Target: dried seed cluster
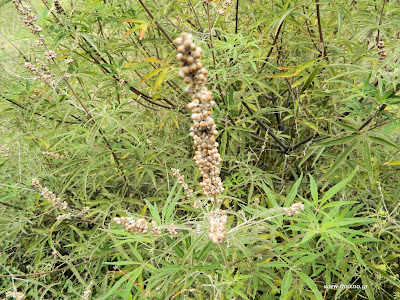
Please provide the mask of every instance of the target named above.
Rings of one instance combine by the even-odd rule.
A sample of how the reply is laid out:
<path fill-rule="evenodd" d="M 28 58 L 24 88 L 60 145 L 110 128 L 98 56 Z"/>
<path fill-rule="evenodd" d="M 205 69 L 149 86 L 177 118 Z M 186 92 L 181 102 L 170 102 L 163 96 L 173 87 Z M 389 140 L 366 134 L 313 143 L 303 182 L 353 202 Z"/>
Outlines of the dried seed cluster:
<path fill-rule="evenodd" d="M 122 225 L 126 230 L 131 231 L 131 230 L 138 234 L 142 233 L 145 234 L 148 232 L 148 224 L 145 218 L 138 219 L 137 221 L 130 217 L 116 217 L 112 220 L 118 225 Z"/>
<path fill-rule="evenodd" d="M 44 72 L 45 74 L 50 75 L 52 74 L 51 70 L 48 68 L 46 64 L 38 59 L 36 59 L 36 62 L 39 66 Z"/>
<path fill-rule="evenodd" d="M 71 213 L 67 213 L 67 214 L 58 215 L 57 218 L 57 220 L 61 221 L 71 219 L 72 215 Z"/>
<path fill-rule="evenodd" d="M 217 209 L 215 210 L 210 212 L 209 217 L 210 228 L 209 229 L 209 237 L 211 240 L 213 244 L 221 244 L 226 236 L 225 226 L 227 221 L 227 217 L 222 209 Z"/>
<path fill-rule="evenodd" d="M 24 65 L 25 68 L 49 85 L 53 85 L 55 82 L 53 78 L 55 75 L 51 73 L 51 71 L 46 67 L 48 71 L 45 72 L 47 72 L 46 74 L 41 71 L 40 70 L 39 68 L 30 62 L 26 62 Z"/>
<path fill-rule="evenodd" d="M 61 155 L 57 153 L 45 151 L 42 151 L 42 154 L 46 156 L 50 157 L 54 159 L 62 159 L 68 155 L 68 153 L 69 152 L 65 151 L 64 152 L 65 155 Z"/>
<path fill-rule="evenodd" d="M 184 179 L 184 175 L 179 173 L 182 171 L 179 169 L 171 168 L 171 172 L 172 171 L 174 176 L 177 177 L 178 183 L 182 186 L 186 193 L 185 197 L 191 197 L 193 194 L 193 190 L 191 189 L 189 189 L 188 185 L 185 181 Z"/>
<path fill-rule="evenodd" d="M 304 205 L 300 202 L 296 202 L 298 203 L 293 203 L 290 207 L 286 208 L 283 208 L 283 211 L 289 216 L 296 215 L 300 213 L 300 212 L 304 210 Z"/>
<path fill-rule="evenodd" d="M 156 236 L 160 235 L 160 231 L 155 220 L 152 220 L 151 223 L 151 229 L 154 235 Z"/>
<path fill-rule="evenodd" d="M 63 8 L 59 2 L 58 0 L 54 0 L 54 6 L 56 10 L 57 14 L 65 14 L 65 12 Z"/>
<path fill-rule="evenodd" d="M 70 64 L 74 63 L 74 59 L 68 58 L 70 59 L 66 59 L 66 63 L 70 65 Z"/>
<path fill-rule="evenodd" d="M 49 50 L 44 53 L 45 58 L 49 60 L 54 59 L 58 56 L 57 55 L 56 52 L 52 50 Z"/>
<path fill-rule="evenodd" d="M 192 95 L 192 100 L 186 107 L 192 111 L 193 124 L 190 130 L 190 134 L 193 138 L 194 144 L 197 148 L 194 159 L 200 170 L 204 182 L 200 183 L 203 189 L 203 193 L 207 196 L 215 197 L 223 191 L 222 182 L 219 176 L 220 172 L 219 164 L 222 160 L 218 151 L 219 144 L 216 140 L 217 132 L 215 122 L 211 116 L 211 110 L 215 103 L 212 99 L 212 92 L 207 89 L 204 85 L 207 80 L 206 76 L 208 72 L 203 66 L 200 60 L 202 49 L 193 43 L 193 36 L 190 34 L 182 33 L 181 37 L 177 38 L 175 42 L 178 52 L 177 58 L 180 62 L 181 69 L 180 75 L 188 85 L 187 92 Z"/>
<path fill-rule="evenodd" d="M 136 234 L 144 234 L 148 233 L 149 225 L 145 218 L 140 218 L 142 219 L 135 220 L 131 217 L 116 217 L 112 220 L 118 225 L 122 225 L 125 229 L 129 231 L 132 231 Z M 150 228 L 152 232 L 153 235 L 157 236 L 161 234 L 161 231 L 157 224 L 155 220 L 152 220 L 150 224 Z M 177 235 L 177 230 L 173 228 L 173 224 L 171 223 L 169 228 L 165 229 L 171 236 Z"/>
<path fill-rule="evenodd" d="M 42 186 L 38 179 L 37 178 L 33 178 L 32 180 L 32 184 L 40 191 L 42 196 L 47 200 L 52 202 L 54 206 L 63 210 L 67 210 L 68 208 L 68 204 L 66 201 L 62 201 L 61 198 L 57 197 L 54 193 L 47 188 Z"/>
<path fill-rule="evenodd" d="M 90 299 L 90 295 L 92 291 L 91 291 L 93 283 L 95 282 L 91 281 L 89 285 L 87 286 L 82 295 L 81 299 L 84 300 L 88 300 Z"/>
<path fill-rule="evenodd" d="M 379 62 L 383 63 L 382 62 L 386 59 L 387 55 L 387 52 L 385 50 L 386 46 L 385 46 L 383 41 L 382 40 L 377 43 L 379 59 Z"/>
<path fill-rule="evenodd" d="M 22 4 L 21 0 L 13 0 L 12 2 L 14 3 L 16 8 L 18 12 L 21 16 L 24 16 L 24 22 L 30 29 L 32 34 L 39 34 L 44 29 L 39 26 L 33 23 L 37 21 L 37 16 L 32 13 L 31 14 L 32 10 L 30 6 L 26 6 Z"/>
<path fill-rule="evenodd" d="M 6 297 L 16 298 L 14 299 L 19 300 L 24 300 L 26 296 L 24 296 L 26 295 L 20 292 L 13 292 L 9 291 L 6 293 Z"/>
<path fill-rule="evenodd" d="M 0 152 L 2 157 L 10 157 L 11 155 L 9 148 L 3 147 L 5 146 L 0 145 Z"/>
<path fill-rule="evenodd" d="M 170 226 L 168 229 L 165 230 L 172 236 L 177 235 L 177 231 L 178 230 L 174 229 L 173 225 L 174 227 L 173 223 L 170 223 L 169 227 Z"/>

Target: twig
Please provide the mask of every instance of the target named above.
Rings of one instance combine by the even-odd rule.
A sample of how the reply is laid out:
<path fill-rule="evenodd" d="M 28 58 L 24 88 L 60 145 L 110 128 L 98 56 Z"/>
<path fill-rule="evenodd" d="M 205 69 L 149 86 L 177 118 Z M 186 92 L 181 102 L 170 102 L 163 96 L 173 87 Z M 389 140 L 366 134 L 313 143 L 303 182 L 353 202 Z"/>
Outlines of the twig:
<path fill-rule="evenodd" d="M 383 2 L 380 14 L 379 22 L 378 26 L 382 25 L 382 20 L 384 8 L 387 1 L 388 0 L 383 0 Z M 378 31 L 377 33 L 376 42 L 378 43 L 380 39 L 380 31 L 379 27 L 378 27 Z"/>
<path fill-rule="evenodd" d="M 257 118 L 255 118 L 255 119 L 259 125 L 265 129 L 268 133 L 280 146 L 284 150 L 285 154 L 289 149 L 289 147 L 282 142 L 279 137 L 278 137 L 273 133 L 273 129 L 269 127 L 260 120 Z M 243 104 L 250 113 L 252 116 L 253 114 L 253 112 L 246 102 L 242 101 L 241 103 Z"/>
<path fill-rule="evenodd" d="M 322 57 L 327 59 L 326 60 L 329 62 L 329 58 L 327 56 L 326 46 L 325 46 L 323 34 L 322 29 L 320 11 L 320 7 L 319 0 L 315 0 L 316 4 L 317 18 L 319 34 L 320 42 L 322 46 Z"/>
<path fill-rule="evenodd" d="M 154 21 L 157 26 L 163 34 L 167 39 L 172 46 L 176 49 L 176 45 L 173 42 L 173 41 L 160 24 L 156 21 Z M 142 0 L 139 0 L 140 3 L 152 20 L 154 20 L 154 17 L 150 11 L 147 7 Z"/>
<path fill-rule="evenodd" d="M 235 23 L 235 34 L 237 34 L 238 30 L 238 12 L 239 4 L 239 0 L 237 0 L 236 6 L 236 10 Z"/>

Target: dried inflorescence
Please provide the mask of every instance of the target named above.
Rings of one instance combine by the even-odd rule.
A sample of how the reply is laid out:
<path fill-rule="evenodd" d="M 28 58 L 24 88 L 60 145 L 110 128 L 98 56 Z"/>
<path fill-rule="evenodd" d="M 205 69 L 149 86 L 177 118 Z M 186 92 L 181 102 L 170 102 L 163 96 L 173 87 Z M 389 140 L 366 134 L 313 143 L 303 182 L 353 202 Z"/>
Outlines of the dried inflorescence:
<path fill-rule="evenodd" d="M 57 220 L 60 221 L 68 220 L 72 218 L 72 213 L 66 213 L 68 214 L 64 214 L 57 216 Z"/>
<path fill-rule="evenodd" d="M 145 218 L 143 218 L 136 220 L 131 217 L 116 217 L 112 220 L 118 225 L 122 225 L 127 231 L 132 231 L 136 234 L 144 234 L 148 233 L 149 225 Z M 152 220 L 150 224 L 150 228 L 154 236 L 157 236 L 161 234 L 161 231 L 157 224 L 155 220 Z M 173 224 L 171 223 L 169 228 L 165 229 L 171 236 L 177 235 L 177 231 L 174 227 L 173 229 Z"/>
<path fill-rule="evenodd" d="M 37 19 L 38 19 L 36 15 L 32 13 L 32 10 L 30 6 L 26 6 L 19 0 L 13 0 L 12 2 L 14 3 L 18 13 L 22 16 L 24 16 L 23 20 L 24 20 L 25 25 L 28 26 L 33 34 L 39 34 L 39 33 L 44 30 L 39 26 L 33 23 L 37 21 Z"/>
<path fill-rule="evenodd" d="M 70 59 L 66 59 L 66 63 L 70 65 L 73 63 L 74 63 L 74 59 L 68 58 Z"/>
<path fill-rule="evenodd" d="M 26 62 L 24 65 L 25 68 L 49 85 L 53 85 L 55 81 L 54 80 L 53 78 L 55 75 L 51 73 L 51 71 L 42 63 L 47 69 L 46 70 L 47 73 L 46 74 L 41 71 L 40 70 L 39 68 L 30 62 Z"/>
<path fill-rule="evenodd" d="M 387 52 L 385 50 L 386 46 L 385 46 L 383 41 L 382 40 L 378 42 L 377 45 L 379 58 L 379 62 L 381 62 L 381 63 L 385 60 L 387 56 Z"/>
<path fill-rule="evenodd" d="M 18 300 L 24 300 L 26 298 L 25 294 L 24 294 L 20 292 L 13 292 L 9 291 L 6 293 L 6 297 L 10 297 L 15 299 Z"/>
<path fill-rule="evenodd" d="M 10 157 L 11 155 L 9 148 L 3 147 L 5 146 L 0 145 L 0 152 L 2 157 Z"/>
<path fill-rule="evenodd" d="M 57 14 L 65 14 L 65 12 L 63 8 L 59 2 L 58 0 L 54 0 L 54 6 L 56 10 Z"/>
<path fill-rule="evenodd" d="M 288 215 L 289 216 L 296 215 L 300 213 L 300 212 L 304 210 L 304 205 L 300 202 L 296 202 L 298 203 L 293 203 L 290 207 L 286 208 L 283 208 L 284 213 Z"/>
<path fill-rule="evenodd" d="M 138 234 L 142 233 L 145 234 L 148 232 L 148 224 L 145 218 L 144 218 L 137 220 L 137 221 L 130 217 L 116 217 L 112 220 L 118 225 L 121 225 L 127 229 L 125 230 L 131 231 L 131 230 Z"/>
<path fill-rule="evenodd" d="M 66 152 L 65 150 L 64 153 L 66 155 L 61 155 L 57 153 L 45 151 L 42 151 L 42 154 L 46 156 L 50 157 L 54 159 L 61 159 L 65 158 L 68 154 L 67 150 Z"/>
<path fill-rule="evenodd" d="M 165 230 L 172 236 L 177 235 L 177 231 L 174 227 L 173 223 L 170 223 L 169 227 L 170 226 L 168 229 Z"/>
<path fill-rule="evenodd" d="M 178 183 L 182 186 L 186 193 L 185 197 L 191 197 L 193 194 L 193 190 L 189 188 L 188 184 L 186 183 L 184 179 L 184 175 L 180 173 L 181 170 L 179 169 L 171 168 L 171 172 L 172 171 L 174 176 L 177 177 Z"/>
<path fill-rule="evenodd" d="M 84 300 L 89 300 L 90 298 L 92 286 L 94 282 L 92 280 L 88 286 L 87 286 L 82 295 L 81 299 Z"/>
<path fill-rule="evenodd" d="M 63 210 L 67 210 L 68 208 L 68 204 L 66 201 L 62 201 L 61 198 L 57 197 L 54 193 L 47 188 L 42 186 L 40 182 L 37 178 L 33 178 L 32 180 L 32 184 L 40 191 L 42 196 L 47 200 L 52 202 L 54 206 Z"/>
<path fill-rule="evenodd" d="M 153 235 L 157 236 L 160 235 L 160 231 L 155 220 L 152 220 L 151 223 L 151 228 Z"/>
<path fill-rule="evenodd" d="M 225 227 L 227 221 L 227 217 L 222 209 L 215 209 L 215 210 L 210 212 L 209 217 L 210 228 L 209 229 L 209 237 L 211 240 L 213 244 L 221 244 L 226 236 L 226 232 Z"/>
<path fill-rule="evenodd" d="M 222 160 L 218 151 L 219 143 L 215 140 L 218 132 L 214 121 L 211 116 L 211 110 L 215 103 L 212 99 L 212 92 L 207 89 L 204 85 L 207 80 L 206 76 L 208 72 L 203 66 L 200 60 L 202 49 L 193 43 L 193 36 L 183 32 L 181 36 L 175 40 L 178 52 L 177 58 L 180 62 L 181 68 L 180 75 L 188 85 L 187 92 L 193 97 L 192 101 L 186 107 L 192 111 L 193 124 L 190 130 L 190 134 L 193 138 L 194 144 L 197 148 L 194 158 L 203 178 L 201 185 L 206 196 L 212 196 L 215 200 L 217 195 L 223 192 L 222 182 L 219 176 L 220 172 L 220 164 Z"/>
<path fill-rule="evenodd" d="M 44 55 L 47 60 L 55 59 L 57 56 L 56 52 L 52 50 L 49 50 L 45 52 Z"/>
<path fill-rule="evenodd" d="M 51 71 L 46 64 L 38 59 L 36 59 L 36 62 L 39 66 L 44 72 L 45 74 L 50 75 L 53 73 Z"/>

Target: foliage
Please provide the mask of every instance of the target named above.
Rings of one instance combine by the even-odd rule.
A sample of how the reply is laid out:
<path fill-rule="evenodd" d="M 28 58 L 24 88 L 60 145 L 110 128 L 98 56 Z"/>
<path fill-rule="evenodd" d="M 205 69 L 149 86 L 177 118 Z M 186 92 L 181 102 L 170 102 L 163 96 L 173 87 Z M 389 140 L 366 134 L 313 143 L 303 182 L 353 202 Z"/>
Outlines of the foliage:
<path fill-rule="evenodd" d="M 0 80 L 0 225 L 0 297 L 11 291 L 24 293 L 28 299 L 227 299 L 400 299 L 399 176 L 399 100 L 398 91 L 399 1 L 229 1 L 101 1 L 59 2 L 65 13 L 55 9 L 55 4 L 47 1 L 15 2 L 20 5 L 30 5 L 43 31 L 44 45 L 37 45 L 39 35 L 30 32 L 11 1 L 0 2 L 1 23 Z M 227 236 L 223 244 L 213 245 L 208 237 L 208 214 L 214 207 L 198 185 L 201 175 L 192 160 L 194 149 L 189 133 L 191 121 L 186 105 L 190 100 L 178 75 L 179 67 L 172 40 L 183 32 L 191 32 L 203 50 L 202 61 L 209 71 L 207 86 L 217 104 L 212 111 L 218 130 L 219 150 L 223 159 L 221 173 L 225 191 L 219 196 L 227 213 Z M 154 219 L 162 230 L 161 235 L 135 234 L 112 222 L 115 216 Z M 32 184 L 32 178 L 38 178 L 43 186 L 68 203 L 68 209 L 62 209 L 40 194 Z M 50 78 L 40 77 L 23 67 L 28 62 L 38 65 L 37 58 L 47 66 Z M 170 169 L 179 168 L 194 194 L 187 196 Z M 298 202 L 304 203 L 304 212 L 290 216 L 282 209 Z M 164 230 L 174 223 L 179 234 L 171 236 Z M 44 52 L 56 51 L 57 59 L 45 60 Z M 344 288 L 341 285 L 360 285 L 360 289 Z M 196 200 L 203 204 L 200 208 L 192 207 Z"/>

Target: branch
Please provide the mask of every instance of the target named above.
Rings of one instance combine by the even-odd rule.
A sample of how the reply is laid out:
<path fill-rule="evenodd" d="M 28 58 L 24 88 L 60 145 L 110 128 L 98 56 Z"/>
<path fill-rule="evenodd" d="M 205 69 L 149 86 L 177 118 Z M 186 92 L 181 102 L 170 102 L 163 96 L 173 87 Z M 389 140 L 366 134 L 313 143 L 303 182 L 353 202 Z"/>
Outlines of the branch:
<path fill-rule="evenodd" d="M 275 135 L 272 131 L 273 131 L 272 128 L 269 127 L 260 120 L 257 118 L 255 118 L 255 119 L 259 125 L 265 129 L 268 133 L 280 146 L 286 154 L 289 149 L 289 147 L 284 144 L 280 139 L 280 138 Z M 246 102 L 242 101 L 241 103 L 243 104 L 250 113 L 252 116 L 253 114 L 253 113 L 252 109 L 248 106 Z"/>
<path fill-rule="evenodd" d="M 329 63 L 329 59 L 327 56 L 326 46 L 325 46 L 323 34 L 322 29 L 320 11 L 320 7 L 319 0 L 315 0 L 316 4 L 317 17 L 318 27 L 319 32 L 320 42 L 322 46 L 322 57 L 325 58 Z"/>

